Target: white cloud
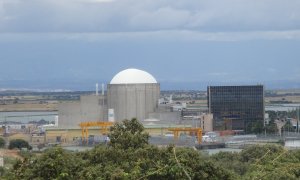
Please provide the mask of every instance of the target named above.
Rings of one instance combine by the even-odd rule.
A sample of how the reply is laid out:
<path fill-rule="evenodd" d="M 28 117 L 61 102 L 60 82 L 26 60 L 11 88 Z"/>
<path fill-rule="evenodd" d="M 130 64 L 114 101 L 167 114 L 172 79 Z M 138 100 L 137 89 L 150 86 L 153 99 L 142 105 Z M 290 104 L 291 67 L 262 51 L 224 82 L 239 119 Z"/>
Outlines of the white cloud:
<path fill-rule="evenodd" d="M 71 33 L 70 37 L 82 37 L 86 36 L 96 39 L 105 35 L 128 37 L 133 35 L 139 37 L 146 35 L 155 36 L 162 34 L 168 37 L 181 36 L 180 39 L 199 40 L 224 40 L 229 41 L 253 39 L 277 39 L 290 39 L 299 38 L 300 22 L 300 0 L 253 0 L 249 1 L 241 0 L 212 0 L 208 1 L 204 0 L 190 0 L 186 1 L 180 0 L 61 0 L 57 1 L 49 0 L 0 0 L 0 32 L 5 33 L 50 33 L 54 34 L 59 33 Z"/>
<path fill-rule="evenodd" d="M 181 41 L 185 42 L 198 41 L 215 41 L 232 42 L 237 41 L 260 40 L 300 40 L 300 30 L 294 31 L 264 31 L 222 32 L 205 32 L 185 30 L 164 30 L 162 31 L 147 31 L 125 32 L 117 32 L 75 33 L 0 33 L 0 42 L 19 41 L 47 41 L 58 40 L 81 41 L 94 42 L 131 40 L 136 41 L 145 41 L 143 40 L 152 41 L 162 40 L 165 41 Z"/>
<path fill-rule="evenodd" d="M 186 24 L 190 17 L 190 12 L 186 10 L 180 10 L 174 9 L 170 7 L 164 7 L 154 11 L 148 12 L 140 12 L 132 17 L 131 17 L 129 25 L 133 27 L 138 29 L 142 28 L 146 30 L 150 30 L 155 29 L 153 30 L 162 29 L 175 29 L 180 28 Z"/>

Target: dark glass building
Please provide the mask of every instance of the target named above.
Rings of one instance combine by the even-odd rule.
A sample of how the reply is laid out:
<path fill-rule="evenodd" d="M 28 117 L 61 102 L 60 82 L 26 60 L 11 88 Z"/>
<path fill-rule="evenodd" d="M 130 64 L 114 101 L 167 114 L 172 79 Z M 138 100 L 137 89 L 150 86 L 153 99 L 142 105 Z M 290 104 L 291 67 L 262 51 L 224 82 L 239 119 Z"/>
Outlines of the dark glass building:
<path fill-rule="evenodd" d="M 208 86 L 207 91 L 208 102 L 208 106 L 209 112 L 213 114 L 214 118 L 214 130 L 242 130 L 245 132 L 252 132 L 255 127 L 263 126 L 265 110 L 264 109 L 264 85 L 255 85 L 253 86 Z"/>

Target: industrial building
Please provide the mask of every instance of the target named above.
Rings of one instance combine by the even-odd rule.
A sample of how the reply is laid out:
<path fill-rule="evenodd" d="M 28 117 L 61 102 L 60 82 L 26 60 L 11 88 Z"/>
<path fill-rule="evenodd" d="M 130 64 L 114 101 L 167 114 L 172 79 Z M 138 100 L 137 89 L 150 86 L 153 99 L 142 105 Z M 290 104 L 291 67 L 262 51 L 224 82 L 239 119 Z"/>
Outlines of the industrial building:
<path fill-rule="evenodd" d="M 80 97 L 80 101 L 70 102 L 63 102 L 59 104 L 58 109 L 59 109 L 58 114 L 59 120 L 58 127 L 64 129 L 74 129 L 78 128 L 78 124 L 82 122 L 91 121 L 102 121 L 107 119 L 107 106 L 104 104 L 106 100 L 105 96 L 99 95 L 101 96 L 93 95 L 84 95 Z"/>
<path fill-rule="evenodd" d="M 107 86 L 107 94 L 104 93 L 104 88 L 102 88 L 102 93 L 98 95 L 98 89 L 94 95 L 85 95 L 80 97 L 80 101 L 72 102 L 64 102 L 59 105 L 59 112 L 58 114 L 59 118 L 58 129 L 74 129 L 79 128 L 79 124 L 82 122 L 97 121 L 114 121 L 118 122 L 127 119 L 136 118 L 146 125 L 162 125 L 179 124 L 181 119 L 181 113 L 178 111 L 173 111 L 171 105 L 159 105 L 160 93 L 160 85 L 152 75 L 144 71 L 136 69 L 126 69 L 116 74 Z"/>
<path fill-rule="evenodd" d="M 264 108 L 264 85 L 254 85 L 252 86 L 208 86 L 207 91 L 208 105 L 209 113 L 212 113 L 214 116 L 214 130 L 240 130 L 246 132 L 251 132 L 252 127 L 263 124 L 265 111 Z"/>
<path fill-rule="evenodd" d="M 160 86 L 152 75 L 144 71 L 136 69 L 127 69 L 120 72 L 114 76 L 110 83 L 107 87 L 108 108 L 114 110 L 114 116 L 116 121 L 121 121 L 125 119 L 137 118 L 142 121 L 149 118 L 149 113 L 155 112 L 158 107 L 158 101 L 160 97 Z"/>
<path fill-rule="evenodd" d="M 160 86 L 152 75 L 144 71 L 136 69 L 127 69 L 115 75 L 107 86 L 107 94 L 104 94 L 104 89 L 102 86 L 102 93 L 98 95 L 98 86 L 95 94 L 91 95 L 85 95 L 80 97 L 80 101 L 72 102 L 64 102 L 59 105 L 59 128 L 64 129 L 70 129 L 79 128 L 79 123 L 93 121 L 121 121 L 125 119 L 137 118 L 138 120 L 142 121 L 149 118 L 149 114 L 155 112 L 158 108 L 158 102 L 160 95 Z"/>
<path fill-rule="evenodd" d="M 204 114 L 199 112 L 191 112 L 187 115 L 183 112 L 186 108 L 186 104 L 177 104 L 172 101 L 172 97 L 162 100 L 160 96 L 160 85 L 152 75 L 144 71 L 136 69 L 126 69 L 116 74 L 107 86 L 106 92 L 103 84 L 102 87 L 102 93 L 98 93 L 98 84 L 96 84 L 96 93 L 89 95 L 82 95 L 79 101 L 67 102 L 60 103 L 58 109 L 58 127 L 47 128 L 45 140 L 49 143 L 63 142 L 68 143 L 76 142 L 84 136 L 86 140 L 89 135 L 97 137 L 100 134 L 99 129 L 103 128 L 101 124 L 105 125 L 114 122 L 119 122 L 125 119 L 137 118 L 144 126 L 146 131 L 153 135 L 162 135 L 170 131 L 170 128 L 176 131 L 183 128 L 202 128 L 204 133 L 212 130 L 213 116 Z"/>

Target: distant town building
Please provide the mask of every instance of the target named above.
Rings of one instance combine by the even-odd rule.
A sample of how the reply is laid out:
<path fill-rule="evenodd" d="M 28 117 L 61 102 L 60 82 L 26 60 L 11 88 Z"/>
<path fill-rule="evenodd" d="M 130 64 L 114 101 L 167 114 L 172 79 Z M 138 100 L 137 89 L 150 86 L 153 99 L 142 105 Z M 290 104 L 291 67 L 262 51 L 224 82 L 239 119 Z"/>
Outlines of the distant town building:
<path fill-rule="evenodd" d="M 263 126 L 265 113 L 264 106 L 264 85 L 254 85 L 252 86 L 208 86 L 207 91 L 208 105 L 209 113 L 212 113 L 214 117 L 214 130 L 242 130 L 246 132 L 252 132 L 254 127 Z"/>

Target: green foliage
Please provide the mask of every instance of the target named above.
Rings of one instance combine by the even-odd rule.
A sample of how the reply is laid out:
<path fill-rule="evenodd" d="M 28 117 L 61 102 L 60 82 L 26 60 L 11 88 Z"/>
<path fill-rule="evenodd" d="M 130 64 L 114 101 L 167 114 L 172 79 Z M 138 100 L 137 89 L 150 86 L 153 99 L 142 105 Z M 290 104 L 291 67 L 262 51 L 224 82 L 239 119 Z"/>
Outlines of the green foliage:
<path fill-rule="evenodd" d="M 266 132 L 269 134 L 276 134 L 278 132 L 277 125 L 276 125 L 274 120 L 272 120 L 269 122 L 270 123 L 266 125 Z"/>
<path fill-rule="evenodd" d="M 12 168 L 17 161 L 15 158 L 11 157 L 4 156 L 3 159 L 4 157 L 4 167 L 0 167 L 0 178 L 1 180 L 6 178 L 3 178 L 7 176 L 8 176 L 10 172 L 10 168 L 11 170 Z"/>
<path fill-rule="evenodd" d="M 263 145 L 265 146 L 258 145 L 254 145 L 243 150 L 240 154 L 240 158 L 241 162 L 246 162 L 255 163 L 259 161 L 264 162 L 267 158 L 271 158 L 275 157 L 279 154 L 283 152 L 284 150 L 282 146 L 272 145 Z"/>
<path fill-rule="evenodd" d="M 12 149 L 17 148 L 19 149 L 26 148 L 30 150 L 32 149 L 32 148 L 27 141 L 26 141 L 22 139 L 13 139 L 15 140 L 11 140 L 9 143 L 9 147 L 7 148 Z"/>
<path fill-rule="evenodd" d="M 38 157 L 33 156 L 29 158 L 26 158 L 22 161 L 18 161 L 14 166 L 14 170 L 9 178 L 10 179 L 19 180 L 28 179 L 76 179 L 78 170 L 83 166 L 85 161 L 79 158 L 76 154 L 72 153 L 66 151 L 61 148 L 54 148 L 45 152 L 45 153 Z"/>
<path fill-rule="evenodd" d="M 80 172 L 80 178 L 93 179 L 137 179 L 186 179 L 187 177 L 184 171 L 193 179 L 234 179 L 233 174 L 224 169 L 216 165 L 211 161 L 202 157 L 200 153 L 192 149 L 182 148 L 177 149 L 176 155 L 178 162 L 176 161 L 174 151 L 173 151 L 175 147 L 161 148 L 150 146 L 146 146 L 142 148 L 126 150 L 107 147 L 98 147 L 86 153 L 82 153 L 81 155 L 83 159 L 89 159 L 88 165 Z"/>
<path fill-rule="evenodd" d="M 108 146 L 98 146 L 89 151 L 74 153 L 58 148 L 51 149 L 39 156 L 28 156 L 22 161 L 18 161 L 15 165 L 8 179 L 65 179 L 91 180 L 98 179 L 120 179 L 124 180 L 139 179 L 159 180 L 178 179 L 204 179 L 213 180 L 220 179 L 224 180 L 235 179 L 300 179 L 300 151 L 286 151 L 282 147 L 269 145 L 263 146 L 255 146 L 249 147 L 239 153 L 222 152 L 212 156 L 205 156 L 199 151 L 189 148 L 177 148 L 173 146 L 161 148 L 147 144 L 149 135 L 143 132 L 143 126 L 135 119 L 124 121 L 115 125 L 111 130 L 110 137 L 112 143 Z"/>
<path fill-rule="evenodd" d="M 296 118 L 298 117 L 298 113 L 297 110 L 292 110 L 290 111 L 266 111 L 266 113 L 268 113 L 271 120 L 274 120 L 278 118 L 283 119 L 286 117 L 293 118 L 297 119 Z"/>
<path fill-rule="evenodd" d="M 288 120 L 284 126 L 283 127 L 284 132 L 285 131 L 290 131 L 288 132 L 294 131 L 294 128 L 291 122 L 289 121 Z"/>
<path fill-rule="evenodd" d="M 124 149 L 133 148 L 141 148 L 148 144 L 149 136 L 149 134 L 144 132 L 144 128 L 142 124 L 138 122 L 138 120 L 134 118 L 131 120 L 125 120 L 120 123 L 116 123 L 111 129 L 111 133 L 109 134 L 110 140 L 110 145 L 115 148 L 120 148 Z"/>
<path fill-rule="evenodd" d="M 300 151 L 286 151 L 283 147 L 275 145 L 265 145 L 263 146 L 259 145 L 255 145 L 245 149 L 239 153 L 232 153 L 224 152 L 216 154 L 211 157 L 215 162 L 217 164 L 224 168 L 225 167 L 234 172 L 238 175 L 240 179 L 276 179 L 300 179 Z"/>
<path fill-rule="evenodd" d="M 228 169 L 235 173 L 239 176 L 241 176 L 245 175 L 249 167 L 249 163 L 245 162 L 242 162 L 240 157 L 240 153 L 225 152 L 221 152 L 217 154 L 211 156 L 211 158 L 214 162 L 220 166 Z"/>
<path fill-rule="evenodd" d="M 255 123 L 250 123 L 248 128 L 247 129 L 248 133 L 261 134 L 263 132 L 264 128 L 263 122 L 253 122 Z"/>
<path fill-rule="evenodd" d="M 245 177 L 248 177 L 244 179 L 300 179 L 300 162 L 298 157 L 297 159 L 297 155 L 300 151 L 295 152 L 295 153 L 290 151 L 284 150 L 280 150 L 276 152 L 272 151 L 272 153 L 264 156 L 263 157 L 264 160 L 258 161 L 254 164 L 252 164 L 248 171 L 248 172 Z"/>
<path fill-rule="evenodd" d="M 0 167 L 0 177 L 3 177 L 5 175 L 6 171 L 4 167 Z"/>
<path fill-rule="evenodd" d="M 4 148 L 5 146 L 5 140 L 4 139 L 0 137 L 0 148 Z"/>

